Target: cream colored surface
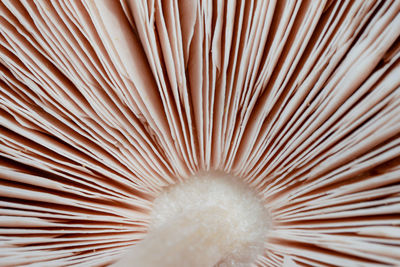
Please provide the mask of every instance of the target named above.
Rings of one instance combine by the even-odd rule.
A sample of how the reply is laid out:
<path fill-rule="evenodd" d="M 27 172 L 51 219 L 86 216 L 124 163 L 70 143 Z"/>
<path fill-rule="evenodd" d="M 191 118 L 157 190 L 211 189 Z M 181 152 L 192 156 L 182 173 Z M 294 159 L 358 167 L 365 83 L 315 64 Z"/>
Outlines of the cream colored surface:
<path fill-rule="evenodd" d="M 121 260 L 116 263 L 113 267 L 121 267 L 140 266 L 147 267 L 166 266 L 170 267 L 177 266 L 251 266 L 255 261 L 256 257 L 262 255 L 265 240 L 270 222 L 268 214 L 256 193 L 236 177 L 220 173 L 209 173 L 190 178 L 183 183 L 170 187 L 155 200 L 152 216 L 153 223 L 149 233 L 143 241 L 131 248 Z"/>

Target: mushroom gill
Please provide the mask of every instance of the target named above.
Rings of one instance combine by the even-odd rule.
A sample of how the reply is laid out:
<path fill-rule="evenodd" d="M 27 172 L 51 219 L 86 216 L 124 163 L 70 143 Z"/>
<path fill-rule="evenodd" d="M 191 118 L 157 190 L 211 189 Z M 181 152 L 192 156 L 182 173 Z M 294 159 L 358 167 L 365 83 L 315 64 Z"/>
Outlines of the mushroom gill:
<path fill-rule="evenodd" d="M 0 266 L 105 266 L 123 261 L 127 251 L 144 252 L 145 257 L 175 257 L 175 265 L 185 256 L 188 260 L 180 264 L 239 266 L 400 266 L 400 1 L 365 1 L 147 0 L 1 0 L 0 8 Z M 190 254 L 172 254 L 177 245 L 192 243 Z M 170 243 L 180 232 L 189 234 Z M 124 266 L 137 266 L 133 261 Z M 182 194 L 168 193 L 181 190 Z"/>

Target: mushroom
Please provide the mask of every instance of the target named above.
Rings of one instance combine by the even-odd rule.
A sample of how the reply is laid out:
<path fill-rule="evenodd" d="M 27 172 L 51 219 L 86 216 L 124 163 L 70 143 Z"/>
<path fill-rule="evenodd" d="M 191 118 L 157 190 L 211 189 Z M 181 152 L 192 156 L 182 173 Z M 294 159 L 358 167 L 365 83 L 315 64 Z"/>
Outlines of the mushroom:
<path fill-rule="evenodd" d="M 143 0 L 45 0 L 1 0 L 0 8 L 0 266 L 388 266 L 400 266 L 400 1 L 347 1 Z"/>

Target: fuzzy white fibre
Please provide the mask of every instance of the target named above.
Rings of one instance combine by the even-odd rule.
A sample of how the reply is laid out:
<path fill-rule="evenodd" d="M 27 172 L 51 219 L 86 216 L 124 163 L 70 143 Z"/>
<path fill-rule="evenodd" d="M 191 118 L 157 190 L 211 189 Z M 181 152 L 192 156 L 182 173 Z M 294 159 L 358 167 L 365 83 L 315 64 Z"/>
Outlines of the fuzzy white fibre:
<path fill-rule="evenodd" d="M 190 178 L 186 182 L 172 186 L 163 192 L 155 201 L 152 215 L 153 223 L 146 238 L 130 250 L 124 258 L 114 265 L 119 267 L 138 266 L 148 267 L 159 266 L 250 266 L 262 252 L 269 225 L 269 219 L 268 214 L 254 191 L 236 177 L 219 173 L 207 173 Z"/>

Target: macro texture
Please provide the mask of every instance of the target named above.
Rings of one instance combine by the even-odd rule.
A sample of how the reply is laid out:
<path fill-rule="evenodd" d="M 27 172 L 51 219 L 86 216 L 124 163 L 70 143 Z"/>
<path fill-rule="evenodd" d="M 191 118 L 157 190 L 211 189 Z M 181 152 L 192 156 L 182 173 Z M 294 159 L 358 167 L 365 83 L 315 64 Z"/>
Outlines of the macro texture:
<path fill-rule="evenodd" d="M 1 0 L 0 9 L 0 266 L 105 266 L 119 259 L 129 246 L 143 239 L 149 226 L 153 200 L 168 186 L 185 180 L 199 172 L 218 171 L 239 177 L 259 194 L 271 220 L 262 251 L 255 262 L 259 266 L 400 266 L 400 1 L 376 1 L 160 0 Z"/>

